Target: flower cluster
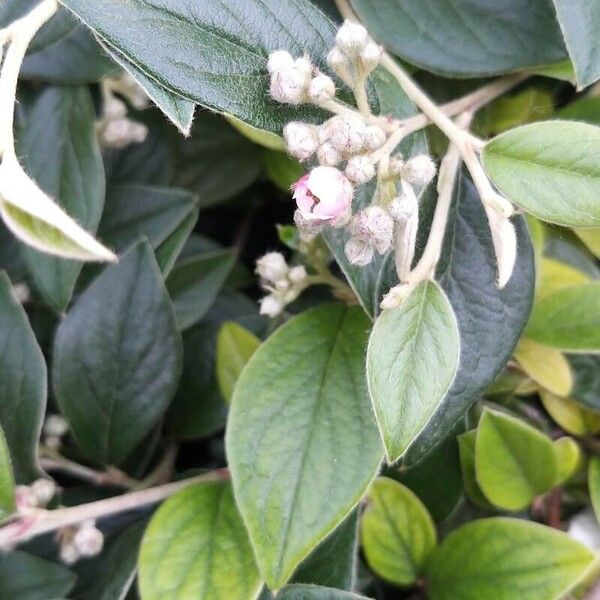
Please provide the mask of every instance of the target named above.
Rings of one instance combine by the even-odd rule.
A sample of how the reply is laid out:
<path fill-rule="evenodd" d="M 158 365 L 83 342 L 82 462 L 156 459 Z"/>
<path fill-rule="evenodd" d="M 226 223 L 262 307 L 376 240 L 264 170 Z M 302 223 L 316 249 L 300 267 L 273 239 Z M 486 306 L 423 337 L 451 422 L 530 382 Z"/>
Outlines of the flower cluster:
<path fill-rule="evenodd" d="M 315 235 L 327 227 L 345 228 L 348 234 L 344 253 L 353 265 L 364 266 L 370 263 L 376 254 L 385 254 L 392 248 L 394 237 L 402 234 L 407 222 L 417 218 L 418 206 L 414 189 L 430 182 L 436 174 L 435 165 L 429 156 L 419 155 L 406 160 L 395 150 L 401 139 L 398 122 L 390 117 L 373 115 L 367 101 L 367 77 L 380 61 L 383 49 L 370 38 L 364 26 L 346 20 L 338 31 L 335 45 L 327 57 L 329 68 L 353 91 L 359 111 L 336 97 L 336 85 L 333 79 L 319 70 L 306 55 L 296 59 L 282 49 L 269 56 L 270 94 L 277 101 L 290 104 L 314 104 L 335 114 L 320 125 L 295 121 L 284 126 L 283 134 L 288 152 L 302 162 L 311 161 L 311 170 L 293 185 L 293 196 L 298 207 L 293 218 L 301 234 Z M 370 206 L 353 214 L 353 199 L 356 187 L 367 183 L 376 178 L 376 188 Z M 275 300 L 268 297 L 267 307 L 275 309 Z"/>
<path fill-rule="evenodd" d="M 72 565 L 82 558 L 87 558 L 99 555 L 102 550 L 104 543 L 104 537 L 101 531 L 97 528 L 93 520 L 82 522 L 79 526 L 67 527 L 60 529 L 57 533 L 56 538 L 59 545 L 59 554 L 62 562 L 68 565 Z"/>
<path fill-rule="evenodd" d="M 279 315 L 286 305 L 296 300 L 305 287 L 308 276 L 305 266 L 297 266 L 289 267 L 282 253 L 270 252 L 261 257 L 256 264 L 256 272 L 260 278 L 262 288 L 269 293 L 261 299 L 260 313 L 272 317 Z"/>
<path fill-rule="evenodd" d="M 55 496 L 57 491 L 57 487 L 53 480 L 41 478 L 28 485 L 18 485 L 15 490 L 15 500 L 17 508 L 19 512 L 26 512 L 32 509 L 45 508 Z"/>

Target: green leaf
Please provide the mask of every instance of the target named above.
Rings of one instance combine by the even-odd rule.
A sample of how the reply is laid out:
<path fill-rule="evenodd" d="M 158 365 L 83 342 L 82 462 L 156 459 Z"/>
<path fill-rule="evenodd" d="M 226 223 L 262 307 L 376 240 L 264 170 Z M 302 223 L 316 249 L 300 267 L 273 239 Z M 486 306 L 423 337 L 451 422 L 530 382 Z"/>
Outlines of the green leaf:
<path fill-rule="evenodd" d="M 553 0 L 559 22 L 569 54 L 574 66 L 579 90 L 590 85 L 600 78 L 600 50 L 597 43 L 597 26 L 600 21 L 600 4 L 583 0 Z"/>
<path fill-rule="evenodd" d="M 555 484 L 557 473 L 557 460 L 551 440 L 538 430 L 518 419 L 502 413 L 485 409 L 478 426 L 475 447 L 475 464 L 477 481 L 483 493 L 490 502 L 499 507 L 508 510 L 519 510 L 528 506 L 535 497 L 549 491 Z"/>
<path fill-rule="evenodd" d="M 139 562 L 139 583 L 141 596 L 146 600 L 162 600 L 166 598 L 181 600 L 254 600 L 261 586 L 261 582 L 249 541 L 234 500 L 230 483 L 226 481 L 216 481 L 197 484 L 183 490 L 163 504 L 153 517 L 143 538 Z"/>
<path fill-rule="evenodd" d="M 600 352 L 600 282 L 589 282 L 562 289 L 542 299 L 535 306 L 526 330 L 526 336 L 538 342 L 568 352 Z"/>
<path fill-rule="evenodd" d="M 579 436 L 584 436 L 600 432 L 600 415 L 594 412 L 588 411 L 569 399 L 558 397 L 543 389 L 539 391 L 540 399 L 545 409 L 555 422 L 566 432 Z"/>
<path fill-rule="evenodd" d="M 319 544 L 299 566 L 292 578 L 293 583 L 313 584 L 351 591 L 355 586 L 358 543 L 357 527 L 358 523 L 358 510 L 355 510 L 328 536 Z"/>
<path fill-rule="evenodd" d="M 235 264 L 235 256 L 231 250 L 217 250 L 181 260 L 174 268 L 167 279 L 166 284 L 174 306 L 178 325 L 181 331 L 186 329 L 198 322 L 204 315 L 212 304 Z"/>
<path fill-rule="evenodd" d="M 0 428 L 0 523 L 15 511 L 15 483 L 9 451 L 2 428 Z"/>
<path fill-rule="evenodd" d="M 504 133 L 488 142 L 483 151 L 483 163 L 490 177 L 502 194 L 515 204 L 542 220 L 560 225 L 594 227 L 600 226 L 600 170 L 596 158 L 600 152 L 600 127 L 569 121 L 546 121 L 516 128 Z"/>
<path fill-rule="evenodd" d="M 362 518 L 361 526 L 362 544 L 369 565 L 377 575 L 392 583 L 403 586 L 411 586 L 421 574 L 426 562 L 436 545 L 437 534 L 431 517 L 417 496 L 407 488 L 399 483 L 381 476 L 372 485 L 368 495 L 369 504 Z"/>
<path fill-rule="evenodd" d="M 216 339 L 222 323 L 228 320 L 234 320 L 257 332 L 256 323 L 263 323 L 258 315 L 257 304 L 240 293 L 224 289 L 203 319 L 197 324 L 183 333 L 184 351 L 183 371 L 179 386 L 166 416 L 166 427 L 168 435 L 182 440 L 191 440 L 206 437 L 224 428 L 227 412 L 227 407 L 220 393 L 215 371 L 216 349 Z"/>
<path fill-rule="evenodd" d="M 221 327 L 217 339 L 216 371 L 221 393 L 226 402 L 230 402 L 237 382 L 243 369 L 262 342 L 254 334 L 235 322 L 227 322 Z"/>
<path fill-rule="evenodd" d="M 67 595 L 74 585 L 77 577 L 64 567 L 20 551 L 14 551 L 0 554 L 0 597 L 22 600 L 47 600 L 56 596 Z"/>
<path fill-rule="evenodd" d="M 148 242 L 138 243 L 121 258 L 119 263 L 106 269 L 79 298 L 58 328 L 54 346 L 53 379 L 57 399 L 79 446 L 93 458 L 107 464 L 119 463 L 126 458 L 154 427 L 165 411 L 175 392 L 181 370 L 181 339 L 176 327 L 175 316 L 157 265 Z"/>
<path fill-rule="evenodd" d="M 377 253 L 371 263 L 364 267 L 353 265 L 347 259 L 344 248 L 350 236 L 345 228 L 327 230 L 324 236 L 330 251 L 343 272 L 367 314 L 375 318 L 380 312 L 379 304 L 383 296 L 397 281 L 392 251 L 382 256 Z M 370 78 L 380 106 L 381 114 L 390 114 L 399 118 L 405 118 L 415 115 L 417 110 L 394 78 L 384 69 L 379 68 L 374 71 Z M 398 148 L 405 158 L 427 152 L 427 143 L 423 131 L 406 136 Z M 358 188 L 353 201 L 353 209 L 355 213 L 370 204 L 375 190 L 374 182 Z"/>
<path fill-rule="evenodd" d="M 579 445 L 573 438 L 567 436 L 557 439 L 553 443 L 557 459 L 557 476 L 556 485 L 561 485 L 570 479 L 581 467 L 584 463 L 583 454 Z"/>
<path fill-rule="evenodd" d="M 269 52 L 283 48 L 298 56 L 308 53 L 318 66 L 326 70 L 325 55 L 333 43 L 334 26 L 321 12 L 306 0 L 282 0 L 276 3 L 265 3 L 257 0 L 241 3 L 231 0 L 190 4 L 185 0 L 170 0 L 166 3 L 155 0 L 131 0 L 126 3 L 116 0 L 110 0 L 101 6 L 94 0 L 62 0 L 63 4 L 76 13 L 106 43 L 153 80 L 175 93 L 211 109 L 230 114 L 260 129 L 280 133 L 285 123 L 295 119 L 314 118 L 318 111 L 300 110 L 269 100 L 266 63 Z"/>
<path fill-rule="evenodd" d="M 458 365 L 460 350 L 460 341 L 458 328 L 452 307 L 439 285 L 432 281 L 424 281 L 417 285 L 399 308 L 383 312 L 375 323 L 370 339 L 367 354 L 367 379 L 371 398 L 389 462 L 394 462 L 403 455 L 424 427 L 443 399 L 453 381 Z"/>
<path fill-rule="evenodd" d="M 428 567 L 428 593 L 431 600 L 502 600 L 506 599 L 533 600 L 557 600 L 563 597 L 585 572 L 593 560 L 593 553 L 564 533 L 536 523 L 510 518 L 488 518 L 474 521 L 457 529 L 448 535 L 434 553 Z"/>
<path fill-rule="evenodd" d="M 437 279 L 447 295 L 457 319 L 461 339 L 459 368 L 453 383 L 444 400 L 405 458 L 405 464 L 415 464 L 445 438 L 471 405 L 481 397 L 487 387 L 503 369 L 513 352 L 531 310 L 535 276 L 532 250 L 524 219 L 518 218 L 512 220 L 516 228 L 519 252 L 513 275 L 503 290 L 497 287 L 497 262 L 484 209 L 472 183 L 463 173 L 458 179 L 440 263 L 437 272 Z M 430 206 L 436 198 L 427 196 L 421 200 Z"/>
<path fill-rule="evenodd" d="M 540 0 L 533 3 L 524 3 L 519 0 L 481 0 L 476 3 L 465 0 L 430 0 L 426 2 L 404 0 L 382 3 L 377 0 L 351 0 L 351 4 L 372 34 L 393 52 L 408 62 L 433 72 L 446 75 L 464 77 L 492 75 L 556 62 L 566 57 L 563 41 L 549 0 Z"/>
<path fill-rule="evenodd" d="M 600 97 L 596 96 L 585 96 L 579 97 L 559 110 L 557 115 L 560 119 L 564 119 L 587 122 L 593 124 L 600 125 Z"/>
<path fill-rule="evenodd" d="M 255 353 L 244 370 L 235 390 L 227 429 L 226 444 L 237 502 L 249 532 L 259 566 L 270 588 L 277 589 L 287 581 L 300 561 L 349 514 L 362 496 L 378 470 L 382 452 L 362 373 L 369 323 L 362 310 L 338 305 L 326 305 L 307 311 L 292 319 L 268 338 Z"/>
<path fill-rule="evenodd" d="M 597 412 L 600 412 L 600 395 L 598 391 L 600 388 L 600 355 L 584 354 L 570 354 L 568 359 L 574 374 L 575 384 L 571 396 L 573 400 L 580 404 Z"/>
<path fill-rule="evenodd" d="M 477 430 L 470 430 L 458 436 L 459 453 L 461 465 L 463 480 L 466 493 L 470 500 L 482 507 L 487 508 L 491 506 L 483 494 L 477 482 L 475 467 L 475 447 Z"/>
<path fill-rule="evenodd" d="M 291 187 L 302 175 L 305 169 L 303 165 L 294 158 L 284 152 L 273 150 L 264 150 L 262 155 L 263 159 L 263 164 L 267 175 L 276 186 L 284 192 L 289 193 Z"/>
<path fill-rule="evenodd" d="M 122 184 L 109 187 L 107 192 L 106 205 L 99 228 L 99 234 L 116 252 L 122 252 L 145 235 L 154 249 L 158 249 L 191 214 L 195 214 L 198 201 L 196 197 L 187 191 L 143 184 Z"/>
<path fill-rule="evenodd" d="M 596 457 L 592 457 L 589 462 L 588 473 L 588 480 L 590 499 L 597 519 L 600 519 L 600 458 Z"/>
<path fill-rule="evenodd" d="M 95 233 L 101 217 L 104 203 L 105 186 L 103 164 L 96 136 L 94 108 L 89 90 L 83 87 L 47 87 L 38 97 L 26 115 L 24 127 L 20 131 L 18 148 L 23 157 L 25 170 L 50 197 L 56 198 L 57 203 L 87 231 Z M 49 256 L 28 247 L 25 251 L 26 261 L 36 286 L 48 302 L 59 312 L 65 311 L 71 298 L 82 263 Z"/>
<path fill-rule="evenodd" d="M 175 184 L 197 194 L 203 208 L 215 205 L 228 200 L 248 187 L 255 181 L 261 170 L 261 158 L 259 149 L 231 126 L 221 116 L 205 111 L 198 111 L 194 123 L 190 139 L 180 142 L 176 149 L 176 157 Z"/>
<path fill-rule="evenodd" d="M 277 594 L 277 600 L 368 600 L 366 597 L 349 592 L 339 590 L 334 588 L 311 585 L 296 584 L 286 586 Z"/>
<path fill-rule="evenodd" d="M 0 425 L 4 432 L 10 453 L 16 480 L 20 483 L 29 483 L 40 476 L 37 454 L 37 447 L 46 405 L 47 385 L 47 377 L 45 360 L 25 312 L 12 293 L 10 280 L 4 273 L 0 273 L 0 355 Z"/>

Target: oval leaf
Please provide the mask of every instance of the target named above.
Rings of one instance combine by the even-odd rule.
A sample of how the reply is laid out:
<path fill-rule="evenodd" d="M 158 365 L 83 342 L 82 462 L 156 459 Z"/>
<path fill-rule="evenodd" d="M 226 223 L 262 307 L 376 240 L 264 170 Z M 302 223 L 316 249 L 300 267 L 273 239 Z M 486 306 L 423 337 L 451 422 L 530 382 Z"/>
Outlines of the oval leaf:
<path fill-rule="evenodd" d="M 483 152 L 483 163 L 491 179 L 499 189 L 510 201 L 544 221 L 561 225 L 593 227 L 600 227 L 600 166 L 596 158 L 600 153 L 600 127 L 577 122 L 549 121 L 528 125 L 510 130 L 487 143 Z"/>
<path fill-rule="evenodd" d="M 555 422 L 563 429 L 567 432 L 579 436 L 583 436 L 600 432 L 600 415 L 586 410 L 570 400 L 566 398 L 561 398 L 556 396 L 545 390 L 540 390 L 539 394 L 543 406 Z"/>
<path fill-rule="evenodd" d="M 494 505 L 507 510 L 520 510 L 529 505 L 535 497 L 550 490 L 554 486 L 557 476 L 557 460 L 551 440 L 536 429 L 520 420 L 500 412 L 485 410 L 478 425 L 475 447 L 475 463 L 477 483 L 486 497 Z"/>
<path fill-rule="evenodd" d="M 165 411 L 175 392 L 181 369 L 182 355 L 181 338 L 176 328 L 175 317 L 159 270 L 148 242 L 141 242 L 124 255 L 117 264 L 106 269 L 81 296 L 58 328 L 54 347 L 53 380 L 57 399 L 80 447 L 96 460 L 110 464 L 123 461 L 152 429 Z"/>
<path fill-rule="evenodd" d="M 0 348 L 4 349 L 0 353 L 0 427 L 4 430 L 17 483 L 27 484 L 40 476 L 37 454 L 37 448 L 46 405 L 47 387 L 47 374 L 45 360 L 25 312 L 12 293 L 10 280 L 4 273 L 0 273 Z"/>
<path fill-rule="evenodd" d="M 600 352 L 600 282 L 590 282 L 562 289 L 546 297 L 536 304 L 526 330 L 526 336 L 538 342 L 568 352 Z"/>
<path fill-rule="evenodd" d="M 357 504 L 379 468 L 382 451 L 363 376 L 363 365 L 369 321 L 361 310 L 337 305 L 328 305 L 302 313 L 275 332 L 255 353 L 241 375 L 235 390 L 226 435 L 226 444 L 236 497 L 253 545 L 259 566 L 270 588 L 277 589 L 288 580 L 297 565 Z"/>
<path fill-rule="evenodd" d="M 564 533 L 539 524 L 510 518 L 491 518 L 478 520 L 463 526 L 449 534 L 434 553 L 428 567 L 428 592 L 431 600 L 483 599 L 496 600 L 511 598 L 522 600 L 559 600 L 579 580 L 593 560 L 593 553 Z"/>
<path fill-rule="evenodd" d="M 367 354 L 367 381 L 377 420 L 389 461 L 394 462 L 401 457 L 424 427 L 441 402 L 453 381 L 459 361 L 460 343 L 458 328 L 452 308 L 445 294 L 436 282 L 424 281 L 417 285 L 399 308 L 383 312 L 375 323 L 370 339 Z"/>
<path fill-rule="evenodd" d="M 181 600 L 252 600 L 257 596 L 261 583 L 247 535 L 234 501 L 230 483 L 226 480 L 202 483 L 186 488 L 163 504 L 153 517 L 143 538 L 139 561 L 139 584 L 141 596 L 146 600 L 162 600 L 166 598 Z"/>
<path fill-rule="evenodd" d="M 363 515 L 361 524 L 362 544 L 368 563 L 375 573 L 392 583 L 409 586 L 417 580 L 427 559 L 436 546 L 436 531 L 430 515 L 417 496 L 406 487 L 388 478 L 380 477 L 372 485 L 368 495 L 368 507 Z"/>

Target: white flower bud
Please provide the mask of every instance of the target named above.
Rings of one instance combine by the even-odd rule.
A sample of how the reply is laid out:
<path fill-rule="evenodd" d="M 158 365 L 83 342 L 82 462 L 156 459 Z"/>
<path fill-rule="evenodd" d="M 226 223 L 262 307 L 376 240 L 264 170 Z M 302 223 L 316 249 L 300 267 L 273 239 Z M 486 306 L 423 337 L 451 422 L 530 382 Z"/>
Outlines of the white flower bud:
<path fill-rule="evenodd" d="M 23 283 L 17 283 L 12 286 L 12 291 L 13 295 L 19 303 L 23 304 L 27 303 L 30 299 L 31 293 L 30 289 L 28 285 Z"/>
<path fill-rule="evenodd" d="M 357 56 L 364 50 L 369 38 L 367 30 L 361 24 L 346 20 L 339 29 L 336 36 L 336 45 L 342 52 L 351 57 Z"/>
<path fill-rule="evenodd" d="M 318 149 L 317 154 L 318 160 L 320 165 L 329 166 L 335 166 L 339 164 L 343 159 L 343 158 L 339 151 L 334 148 L 330 143 L 326 142 Z"/>
<path fill-rule="evenodd" d="M 330 77 L 324 74 L 319 74 L 313 78 L 309 86 L 308 95 L 310 99 L 316 102 L 325 102 L 331 100 L 335 97 L 335 83 Z"/>
<path fill-rule="evenodd" d="M 112 95 L 108 95 L 104 104 L 103 111 L 104 117 L 109 120 L 114 120 L 122 118 L 127 115 L 127 108 L 125 103 L 121 100 Z"/>
<path fill-rule="evenodd" d="M 290 268 L 288 276 L 289 280 L 294 284 L 300 283 L 304 281 L 307 277 L 307 272 L 305 267 L 301 265 Z"/>
<path fill-rule="evenodd" d="M 357 214 L 352 221 L 350 228 L 352 234 L 356 237 L 364 240 L 377 250 L 378 253 L 383 254 L 390 248 L 392 240 L 394 227 L 394 223 L 391 217 L 382 207 L 375 205 L 371 205 L 366 209 Z"/>
<path fill-rule="evenodd" d="M 30 487 L 31 495 L 31 501 L 34 506 L 41 507 L 47 506 L 54 496 L 56 494 L 57 488 L 56 484 L 51 480 L 47 479 L 38 479 L 32 483 Z"/>
<path fill-rule="evenodd" d="M 418 214 L 418 201 L 415 192 L 411 185 L 403 181 L 401 194 L 393 198 L 392 201 L 388 207 L 388 211 L 391 217 L 397 222 L 404 223 L 416 214 Z"/>
<path fill-rule="evenodd" d="M 106 147 L 119 149 L 127 146 L 132 143 L 140 143 L 144 141 L 148 133 L 147 127 L 140 123 L 131 120 L 127 118 L 118 118 L 107 122 L 102 130 L 101 135 L 102 142 Z"/>
<path fill-rule="evenodd" d="M 294 60 L 290 53 L 284 50 L 279 50 L 272 52 L 269 56 L 267 64 L 267 68 L 270 74 L 273 74 L 277 72 L 290 69 L 294 67 Z"/>
<path fill-rule="evenodd" d="M 260 278 L 267 282 L 274 283 L 286 278 L 289 268 L 283 255 L 278 252 L 269 252 L 256 261 L 256 272 Z"/>
<path fill-rule="evenodd" d="M 371 125 L 366 128 L 365 138 L 365 142 L 366 148 L 372 151 L 376 150 L 384 144 L 387 138 L 386 134 L 383 129 L 375 125 Z"/>
<path fill-rule="evenodd" d="M 345 245 L 345 254 L 350 263 L 357 266 L 365 266 L 371 262 L 374 254 L 373 249 L 369 243 L 360 237 L 351 237 Z"/>
<path fill-rule="evenodd" d="M 25 485 L 17 485 L 15 488 L 15 503 L 18 511 L 22 511 L 36 506 L 35 499 L 32 492 L 30 487 Z"/>
<path fill-rule="evenodd" d="M 380 305 L 383 310 L 391 310 L 399 307 L 408 296 L 413 288 L 412 284 L 403 283 L 393 287 L 389 291 L 384 297 L 381 302 Z"/>
<path fill-rule="evenodd" d="M 67 421 L 61 416 L 57 414 L 52 414 L 47 417 L 44 422 L 43 431 L 44 435 L 49 436 L 53 436 L 62 437 L 68 432 L 69 428 Z"/>
<path fill-rule="evenodd" d="M 280 314 L 285 306 L 285 302 L 277 296 L 272 294 L 264 297 L 260 300 L 260 314 L 265 315 L 272 318 Z"/>
<path fill-rule="evenodd" d="M 436 171 L 435 164 L 431 158 L 425 154 L 421 154 L 411 158 L 407 161 L 402 169 L 401 175 L 404 180 L 413 185 L 426 185 L 434 178 Z"/>
<path fill-rule="evenodd" d="M 345 154 L 354 154 L 362 150 L 365 144 L 366 136 L 366 126 L 364 120 L 357 116 L 338 116 L 332 119 L 330 143 L 339 151 Z"/>
<path fill-rule="evenodd" d="M 270 86 L 270 96 L 278 102 L 296 105 L 300 104 L 306 101 L 306 95 L 311 77 L 310 73 L 306 73 L 303 68 L 299 68 L 295 65 L 290 68 L 274 72 L 271 77 Z"/>
<path fill-rule="evenodd" d="M 353 80 L 348 59 L 344 53 L 336 46 L 328 53 L 327 62 L 332 71 L 342 79 L 347 85 L 352 86 L 353 84 Z"/>
<path fill-rule="evenodd" d="M 97 556 L 102 550 L 104 542 L 104 537 L 101 531 L 94 526 L 93 522 L 86 522 L 77 530 L 73 537 L 72 543 L 82 557 L 90 557 Z"/>
<path fill-rule="evenodd" d="M 286 279 L 283 279 L 276 282 L 275 281 L 274 287 L 277 292 L 283 293 L 289 290 L 290 286 L 290 282 Z"/>
<path fill-rule="evenodd" d="M 294 61 L 294 66 L 297 71 L 304 75 L 307 79 L 307 86 L 312 77 L 313 71 L 313 65 L 307 55 L 299 58 Z"/>
<path fill-rule="evenodd" d="M 301 122 L 290 122 L 284 127 L 283 136 L 289 153 L 300 161 L 304 161 L 311 157 L 318 148 L 318 139 L 317 132 L 315 127 Z"/>
<path fill-rule="evenodd" d="M 381 47 L 374 42 L 368 42 L 360 54 L 359 59 L 361 65 L 365 72 L 370 72 L 379 65 L 383 51 Z"/>
<path fill-rule="evenodd" d="M 375 167 L 373 162 L 367 155 L 358 155 L 349 159 L 345 171 L 346 175 L 353 183 L 360 184 L 364 184 L 375 176 Z"/>
<path fill-rule="evenodd" d="M 60 559 L 62 563 L 69 566 L 75 564 L 81 557 L 80 553 L 72 542 L 68 542 L 61 544 L 59 554 Z"/>

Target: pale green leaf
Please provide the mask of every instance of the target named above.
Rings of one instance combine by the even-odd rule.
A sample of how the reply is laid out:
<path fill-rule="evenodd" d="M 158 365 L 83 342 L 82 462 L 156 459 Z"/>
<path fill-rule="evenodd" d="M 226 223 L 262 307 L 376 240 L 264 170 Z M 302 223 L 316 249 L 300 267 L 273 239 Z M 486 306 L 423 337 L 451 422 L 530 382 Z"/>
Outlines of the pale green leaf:
<path fill-rule="evenodd" d="M 557 476 L 556 485 L 561 485 L 570 479 L 581 467 L 584 463 L 584 459 L 582 451 L 578 443 L 571 437 L 566 436 L 554 441 L 554 447 L 557 459 Z"/>

